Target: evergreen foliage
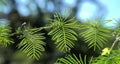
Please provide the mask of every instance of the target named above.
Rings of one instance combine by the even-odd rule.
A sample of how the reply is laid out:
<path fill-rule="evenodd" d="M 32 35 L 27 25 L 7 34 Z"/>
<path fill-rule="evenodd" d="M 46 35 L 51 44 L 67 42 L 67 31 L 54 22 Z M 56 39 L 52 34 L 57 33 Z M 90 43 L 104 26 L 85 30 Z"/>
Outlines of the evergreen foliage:
<path fill-rule="evenodd" d="M 10 36 L 11 30 L 12 29 L 8 26 L 0 26 L 0 45 L 4 46 L 5 47 L 6 47 L 12 43 L 13 43 L 12 39 L 10 38 L 11 34 Z"/>
<path fill-rule="evenodd" d="M 70 55 L 69 53 L 65 58 L 59 58 L 56 62 L 55 64 L 87 64 L 86 55 L 85 55 L 83 60 L 80 54 L 78 59 L 78 56 L 77 58 L 75 54 Z M 92 57 L 89 63 L 90 64 L 92 59 Z"/>
<path fill-rule="evenodd" d="M 56 46 L 56 48 L 58 51 L 59 52 L 65 52 L 65 54 L 68 54 L 63 58 L 58 58 L 55 64 L 120 64 L 120 49 L 116 50 L 113 50 L 116 43 L 118 43 L 120 39 L 120 25 L 117 26 L 117 29 L 110 29 L 103 26 L 102 24 L 103 23 L 98 20 L 93 21 L 89 21 L 85 23 L 81 23 L 77 21 L 75 17 L 70 18 L 70 14 L 66 15 L 66 17 L 61 16 L 59 13 L 56 13 L 54 19 L 49 19 L 52 21 L 49 25 L 45 27 L 31 28 L 29 24 L 27 27 L 26 23 L 23 23 L 20 28 L 19 26 L 17 31 L 16 29 L 16 33 L 11 34 L 11 30 L 10 26 L 0 26 L 0 45 L 3 46 L 7 46 L 14 42 L 13 41 L 11 38 L 11 36 L 19 36 L 19 39 L 20 41 L 17 46 L 19 51 L 20 52 L 28 57 L 33 60 L 34 59 L 39 60 L 42 54 L 45 50 L 44 45 L 48 44 L 43 41 L 45 38 L 44 33 L 41 33 L 41 30 L 44 29 L 48 29 L 47 31 L 49 32 L 46 34 L 51 36 L 51 40 L 53 40 Z M 107 44 L 111 43 L 109 40 L 109 38 L 113 38 L 114 41 L 111 47 L 104 48 L 102 54 L 99 56 L 89 60 L 90 61 L 86 60 L 86 56 L 85 55 L 83 59 L 81 56 L 82 55 L 77 56 L 73 53 L 72 55 L 66 53 L 69 52 L 70 52 L 71 48 L 73 48 L 76 46 L 75 43 L 77 41 L 79 41 L 78 37 L 82 37 L 83 40 L 88 44 L 89 48 L 93 48 L 95 50 L 101 50 L 101 48 L 103 48 L 105 44 Z M 79 36 L 78 34 L 79 31 Z M 115 36 L 110 36 L 113 35 Z"/>
<path fill-rule="evenodd" d="M 45 48 L 42 46 L 45 46 L 45 42 L 43 42 L 43 38 L 44 40 L 45 38 L 43 35 L 43 33 L 38 33 L 38 31 L 41 31 L 36 28 L 32 29 L 30 27 L 26 27 L 22 29 L 25 29 L 21 31 L 23 32 L 20 32 L 23 34 L 19 37 L 22 39 L 20 43 L 17 45 L 21 52 L 26 53 L 29 58 L 36 59 L 38 60 L 42 54 L 43 51 L 45 51 Z"/>
<path fill-rule="evenodd" d="M 56 13 L 55 16 L 56 18 L 51 21 L 53 21 L 50 25 L 51 29 L 49 33 L 48 34 L 48 35 L 52 35 L 52 40 L 54 40 L 56 45 L 58 45 L 56 47 L 59 51 L 63 52 L 67 52 L 72 48 L 74 47 L 74 41 L 78 40 L 77 39 L 77 35 L 78 36 L 76 32 L 75 33 L 74 28 L 78 28 L 77 21 L 75 19 L 75 17 L 74 17 L 70 19 L 67 18 L 69 18 L 69 14 L 66 18 L 64 18 L 58 13 Z"/>
<path fill-rule="evenodd" d="M 94 47 L 94 50 L 96 50 L 96 48 L 101 49 L 105 44 L 109 42 L 108 39 L 111 35 L 110 36 L 111 32 L 108 28 L 107 28 L 101 25 L 102 24 L 98 21 L 100 20 L 95 20 L 97 21 L 89 21 L 85 24 L 82 24 L 80 27 L 80 32 L 81 30 L 80 34 L 81 38 L 82 36 L 84 40 L 87 44 L 88 43 L 89 48 Z"/>

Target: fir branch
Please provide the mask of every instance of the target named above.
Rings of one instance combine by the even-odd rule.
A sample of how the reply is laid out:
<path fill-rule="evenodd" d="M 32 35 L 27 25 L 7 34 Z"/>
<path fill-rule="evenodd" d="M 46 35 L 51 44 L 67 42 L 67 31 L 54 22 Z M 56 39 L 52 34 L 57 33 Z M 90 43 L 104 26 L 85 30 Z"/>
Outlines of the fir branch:
<path fill-rule="evenodd" d="M 58 46 L 56 46 L 59 51 L 64 52 L 68 52 L 70 49 L 71 48 L 75 47 L 74 46 L 74 41 L 78 40 L 77 39 L 77 35 L 78 37 L 77 33 L 72 29 L 75 28 L 73 29 L 78 28 L 78 26 L 77 22 L 74 17 L 70 19 L 66 20 L 66 17 L 65 19 L 58 13 L 57 12 L 55 16 L 57 17 L 51 21 L 54 21 L 48 26 L 51 26 L 51 30 L 48 34 L 48 35 L 52 35 L 52 40 L 54 40 L 56 45 Z"/>
<path fill-rule="evenodd" d="M 10 36 L 11 28 L 8 26 L 0 26 L 0 45 L 1 45 L 6 47 L 12 43 L 13 43 L 12 39 L 10 38 L 11 34 Z"/>
<path fill-rule="evenodd" d="M 83 37 L 84 41 L 87 43 L 88 43 L 89 48 L 94 47 L 94 50 L 96 50 L 96 48 L 101 49 L 104 45 L 104 43 L 105 45 L 108 41 L 107 37 L 108 39 L 111 35 L 110 34 L 110 30 L 106 28 L 101 25 L 100 24 L 98 21 L 94 22 L 90 21 L 92 22 L 89 22 L 86 24 L 81 25 L 80 28 L 80 36 Z"/>
<path fill-rule="evenodd" d="M 21 52 L 26 53 L 29 58 L 35 59 L 39 60 L 39 59 L 42 54 L 42 52 L 46 51 L 45 50 L 43 46 L 45 46 L 45 42 L 42 41 L 46 38 L 43 36 L 43 33 L 38 33 L 36 32 L 41 31 L 36 28 L 32 29 L 29 27 L 25 27 L 20 38 L 22 39 L 20 43 L 16 46 L 18 46 L 18 50 L 19 48 Z"/>

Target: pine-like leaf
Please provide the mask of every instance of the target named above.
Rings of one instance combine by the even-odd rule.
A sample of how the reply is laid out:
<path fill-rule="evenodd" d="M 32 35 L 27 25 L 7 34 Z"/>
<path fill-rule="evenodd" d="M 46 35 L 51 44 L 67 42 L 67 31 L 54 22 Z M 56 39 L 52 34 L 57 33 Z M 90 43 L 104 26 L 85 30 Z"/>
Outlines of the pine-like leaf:
<path fill-rule="evenodd" d="M 56 15 L 56 19 L 53 19 L 53 22 L 49 25 L 51 26 L 51 30 L 48 34 L 48 35 L 52 35 L 52 40 L 54 40 L 56 45 L 58 46 L 56 46 L 58 50 L 62 52 L 65 51 L 66 52 L 70 50 L 70 48 L 73 48 L 74 46 L 74 42 L 72 42 L 77 40 L 77 36 L 76 38 L 77 34 L 73 29 L 74 28 L 78 28 L 77 22 L 74 17 L 71 19 L 67 20 L 68 17 L 66 18 L 61 17 L 60 14 L 56 14 L 55 17 Z"/>
<path fill-rule="evenodd" d="M 45 37 L 41 35 L 43 35 L 43 33 L 35 33 L 39 31 L 35 28 L 33 29 L 30 29 L 28 26 L 28 28 L 25 28 L 25 30 L 23 30 L 23 31 L 22 35 L 23 33 L 22 38 L 23 38 L 21 42 L 18 44 L 18 48 L 19 48 L 21 52 L 26 53 L 29 58 L 36 59 L 38 60 L 42 54 L 43 50 L 44 52 L 45 50 L 43 46 L 45 45 L 45 42 L 41 41 L 46 38 Z"/>
<path fill-rule="evenodd" d="M 0 45 L 5 46 L 5 47 L 10 44 L 14 42 L 10 39 L 10 34 L 9 34 L 11 31 L 10 27 L 6 26 L 0 26 Z"/>
<path fill-rule="evenodd" d="M 81 30 L 80 34 L 84 39 L 85 42 L 88 43 L 89 48 L 94 47 L 94 51 L 97 47 L 99 50 L 102 46 L 103 47 L 104 44 L 108 42 L 108 41 L 107 37 L 108 39 L 111 35 L 110 34 L 110 30 L 106 28 L 101 25 L 100 24 L 97 20 L 96 22 L 88 22 L 87 24 L 83 25 L 81 25 L 80 30 Z"/>
<path fill-rule="evenodd" d="M 79 55 L 79 58 L 77 57 L 73 54 L 74 55 L 68 55 L 64 58 L 60 58 L 54 63 L 57 64 L 87 64 L 86 57 L 85 55 L 83 60 L 81 57 L 81 55 Z M 90 61 L 89 64 L 91 63 Z M 91 59 L 92 59 L 92 58 L 91 57 Z"/>

